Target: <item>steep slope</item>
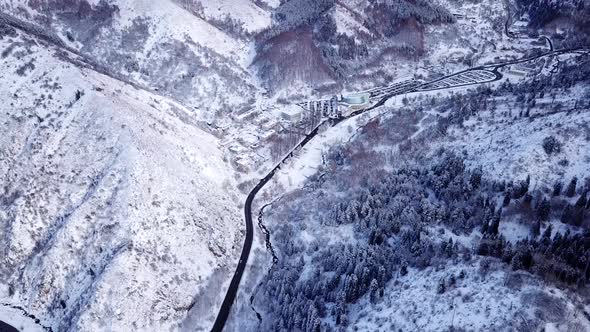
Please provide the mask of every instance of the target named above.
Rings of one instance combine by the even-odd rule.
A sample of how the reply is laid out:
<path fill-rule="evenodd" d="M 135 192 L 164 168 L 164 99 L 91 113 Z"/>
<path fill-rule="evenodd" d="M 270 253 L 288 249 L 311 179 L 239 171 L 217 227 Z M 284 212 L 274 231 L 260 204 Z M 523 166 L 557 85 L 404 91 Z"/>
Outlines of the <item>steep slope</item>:
<path fill-rule="evenodd" d="M 299 153 L 298 161 L 284 167 L 276 182 L 290 183 L 307 159 L 313 169 L 297 189 L 272 199 L 260 197 L 260 206 L 266 206 L 261 216 L 277 259 L 267 263 L 268 271 L 256 283 L 239 319 L 250 321 L 251 325 L 233 325 L 233 330 L 381 331 L 414 330 L 420 331 L 465 330 L 507 331 L 516 330 L 588 330 L 590 323 L 588 254 L 590 250 L 589 152 L 588 54 L 557 57 L 548 62 L 558 63 L 556 72 L 513 84 L 507 83 L 471 89 L 456 89 L 450 94 L 414 94 L 389 100 L 383 109 L 370 111 L 357 119 L 363 126 L 350 119 L 339 123 L 341 145 L 329 147 L 315 146 Z"/>
<path fill-rule="evenodd" d="M 220 289 L 228 279 L 241 243 L 242 221 L 237 207 L 240 201 L 229 165 L 223 162 L 217 139 L 199 129 L 193 113 L 171 100 L 133 87 L 92 71 L 73 66 L 75 55 L 59 50 L 36 38 L 4 26 L 0 42 L 3 60 L 0 65 L 0 95 L 3 102 L 0 106 L 0 177 L 2 181 L 0 194 L 0 283 L 9 290 L 2 301 L 20 305 L 57 331 L 136 330 L 160 330 L 179 325 L 192 307 L 207 307 L 211 312 L 202 313 L 201 321 L 205 330 L 220 297 Z"/>
<path fill-rule="evenodd" d="M 3 13 L 36 25 L 57 36 L 66 44 L 109 70 L 128 79 L 167 94 L 191 108 L 195 108 L 203 118 L 210 119 L 246 107 L 251 103 L 255 90 L 250 76 L 245 69 L 249 60 L 249 47 L 247 41 L 231 33 L 235 24 L 225 24 L 221 16 L 213 16 L 210 10 L 200 17 L 199 2 L 165 0 L 156 2 L 139 0 L 127 1 L 115 0 L 88 1 L 84 0 L 60 1 L 31 1 L 19 0 L 0 4 Z M 253 30 L 259 29 L 266 24 L 263 10 L 246 0 L 237 1 L 240 6 L 233 6 L 249 14 L 242 19 L 255 22 Z M 229 1 L 224 8 L 230 7 Z"/>
<path fill-rule="evenodd" d="M 273 88 L 282 84 L 296 84 L 301 81 L 316 89 L 322 88 L 326 85 L 357 83 L 367 78 L 364 73 L 374 71 L 376 67 L 383 68 L 383 57 L 390 57 L 402 62 L 425 54 L 424 35 L 427 26 L 454 22 L 453 16 L 444 7 L 425 1 L 409 1 L 327 0 L 320 1 L 298 0 L 292 0 L 284 2 L 273 11 L 273 24 L 257 36 L 258 51 L 255 63 L 261 69 L 260 76 Z M 276 48 L 292 50 L 295 59 L 306 56 L 310 59 L 307 64 L 300 65 L 300 61 L 295 61 L 296 65 L 284 63 L 285 55 L 276 52 Z M 290 45 L 294 39 L 291 35 L 303 31 L 312 36 L 298 42 L 297 49 Z M 387 70 L 371 77 L 375 79 L 386 74 L 392 75 L 393 70 Z M 277 79 L 276 73 L 284 73 L 284 77 Z M 292 72 L 291 67 L 298 67 L 298 72 Z"/>
<path fill-rule="evenodd" d="M 271 22 L 271 17 L 270 12 L 264 9 L 253 1 L 227 0 L 220 0 L 218 1 L 194 1 L 193 8 L 199 15 L 209 22 L 213 22 L 213 24 L 224 26 L 225 25 L 230 25 L 234 28 L 229 30 L 233 33 L 241 35 L 249 35 L 257 32 L 267 27 Z M 179 1 L 180 4 L 187 1 Z"/>

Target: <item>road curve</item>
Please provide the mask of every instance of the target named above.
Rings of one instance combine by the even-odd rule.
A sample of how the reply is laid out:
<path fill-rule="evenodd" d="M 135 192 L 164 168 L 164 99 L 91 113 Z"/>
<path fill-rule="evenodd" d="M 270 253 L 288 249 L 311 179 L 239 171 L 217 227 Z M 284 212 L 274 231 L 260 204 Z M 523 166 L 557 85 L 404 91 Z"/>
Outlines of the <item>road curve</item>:
<path fill-rule="evenodd" d="M 280 168 L 284 162 L 292 156 L 296 150 L 305 146 L 312 138 L 316 136 L 320 127 L 326 122 L 323 121 L 313 130 L 296 146 L 262 179 L 258 183 L 250 192 L 246 200 L 244 208 L 246 227 L 246 233 L 245 240 L 239 262 L 215 321 L 211 331 L 214 332 L 221 332 L 223 329 L 231 311 L 232 306 L 235 300 L 242 276 L 245 270 L 253 240 L 253 229 L 254 231 L 252 216 L 252 202 L 258 193 L 268 182 Z"/>
<path fill-rule="evenodd" d="M 246 234 L 243 248 L 239 262 L 211 331 L 214 332 L 222 332 L 231 311 L 232 306 L 235 300 L 242 276 L 244 272 L 250 252 L 253 240 L 252 202 L 258 193 L 269 181 L 281 167 L 286 160 L 292 157 L 295 151 L 305 146 L 311 139 L 317 135 L 320 127 L 327 122 L 323 121 L 313 130 L 296 146 L 262 179 L 258 183 L 250 192 L 245 203 L 244 209 L 246 225 Z M 554 55 L 578 51 L 590 51 L 581 48 L 550 51 L 527 58 L 493 64 L 485 65 L 471 68 L 445 76 L 436 80 L 424 83 L 422 87 L 453 76 L 470 71 L 477 70 L 491 70 L 496 74 L 495 78 L 489 81 L 462 85 L 460 86 L 477 85 L 484 84 L 502 79 L 502 75 L 498 72 L 499 68 L 518 63 L 526 62 L 549 55 Z M 374 109 L 384 104 L 387 100 L 396 95 L 407 93 L 419 92 L 420 85 L 417 89 L 409 89 L 408 91 L 384 96 L 381 100 L 374 105 L 368 108 L 356 111 L 343 118 L 331 120 L 331 124 L 334 125 L 344 120 Z M 453 88 L 454 87 L 445 87 L 447 88 L 433 89 L 429 91 Z"/>
<path fill-rule="evenodd" d="M 18 329 L 17 329 L 10 325 L 0 320 L 0 332 L 18 332 Z"/>

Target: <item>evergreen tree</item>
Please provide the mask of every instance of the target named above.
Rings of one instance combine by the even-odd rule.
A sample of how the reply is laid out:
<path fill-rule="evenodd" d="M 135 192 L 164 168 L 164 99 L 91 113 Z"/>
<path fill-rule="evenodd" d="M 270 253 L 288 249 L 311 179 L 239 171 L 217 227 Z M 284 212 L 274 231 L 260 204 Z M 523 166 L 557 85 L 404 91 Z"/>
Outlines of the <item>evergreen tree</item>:
<path fill-rule="evenodd" d="M 379 294 L 379 287 L 378 283 L 376 279 L 372 279 L 369 287 L 370 293 L 370 299 L 371 303 L 375 304 L 377 301 Z"/>
<path fill-rule="evenodd" d="M 540 230 L 541 224 L 539 220 L 538 220 L 534 222 L 532 226 L 531 233 L 533 237 L 534 238 L 535 238 L 540 235 Z"/>
<path fill-rule="evenodd" d="M 493 218 L 490 226 L 488 230 L 488 233 L 493 235 L 497 235 L 499 231 L 500 215 L 498 214 L 496 214 Z"/>
<path fill-rule="evenodd" d="M 560 196 L 561 194 L 562 189 L 563 185 L 560 181 L 556 181 L 553 187 L 553 196 Z"/>
<path fill-rule="evenodd" d="M 517 270 L 522 269 L 527 270 L 532 266 L 533 262 L 532 254 L 531 253 L 529 249 L 524 246 L 520 246 L 512 259 L 512 268 L 513 270 Z"/>
<path fill-rule="evenodd" d="M 478 167 L 471 175 L 470 182 L 471 186 L 475 189 L 478 189 L 481 183 L 482 174 L 482 170 L 481 167 Z"/>
<path fill-rule="evenodd" d="M 519 185 L 514 188 L 512 193 L 514 199 L 518 199 L 524 196 L 528 191 L 530 183 L 530 176 L 527 176 L 526 180 L 519 183 Z"/>
<path fill-rule="evenodd" d="M 442 294 L 446 291 L 446 287 L 444 278 L 441 278 L 437 287 L 437 292 L 438 294 Z"/>
<path fill-rule="evenodd" d="M 528 208 L 532 207 L 531 206 L 532 200 L 533 198 L 531 194 L 527 192 L 524 196 L 523 203 L 524 206 Z"/>
<path fill-rule="evenodd" d="M 484 220 L 484 221 L 481 227 L 480 231 L 483 235 L 484 234 L 488 233 L 489 228 L 489 224 L 487 220 Z"/>
<path fill-rule="evenodd" d="M 573 210 L 570 204 L 566 204 L 566 206 L 564 207 L 560 221 L 565 224 L 569 224 L 572 223 L 573 214 Z"/>
<path fill-rule="evenodd" d="M 401 265 L 400 270 L 400 275 L 403 276 L 407 275 L 408 271 L 407 270 L 407 266 L 408 265 L 405 264 Z"/>
<path fill-rule="evenodd" d="M 587 201 L 587 192 L 584 192 L 578 199 L 575 204 L 575 207 L 583 209 L 586 205 Z"/>
<path fill-rule="evenodd" d="M 544 139 L 542 144 L 543 148 L 548 155 L 554 154 L 555 153 L 559 153 L 561 150 L 561 144 L 555 137 L 551 136 L 549 136 Z"/>
<path fill-rule="evenodd" d="M 582 205 L 578 205 L 579 202 L 580 204 L 580 199 L 576 204 L 573 208 L 570 208 L 571 218 L 571 223 L 577 226 L 581 226 L 584 220 L 585 210 L 584 212 L 585 199 Z"/>
<path fill-rule="evenodd" d="M 505 193 L 503 201 L 503 206 L 506 207 L 510 204 L 511 198 L 509 193 L 507 193 L 509 192 Z"/>
<path fill-rule="evenodd" d="M 336 301 L 335 312 L 334 314 L 336 318 L 336 325 L 340 325 L 341 324 L 345 326 L 346 326 L 343 320 L 345 320 L 346 314 L 346 308 L 345 293 L 342 291 L 339 293 Z"/>
<path fill-rule="evenodd" d="M 549 240 L 551 239 L 552 231 L 552 226 L 550 223 L 549 225 L 545 230 L 542 235 L 543 239 Z"/>
<path fill-rule="evenodd" d="M 549 202 L 546 198 L 542 198 L 544 199 L 539 203 L 539 205 L 537 209 L 537 215 L 541 221 L 548 221 L 551 210 L 551 206 Z"/>
<path fill-rule="evenodd" d="M 449 286 L 451 287 L 455 286 L 456 282 L 456 279 L 454 275 L 452 273 L 451 276 L 449 278 Z"/>
<path fill-rule="evenodd" d="M 574 176 L 568 185 L 566 189 L 565 194 L 568 197 L 572 197 L 575 195 L 576 191 L 577 181 L 577 177 Z"/>

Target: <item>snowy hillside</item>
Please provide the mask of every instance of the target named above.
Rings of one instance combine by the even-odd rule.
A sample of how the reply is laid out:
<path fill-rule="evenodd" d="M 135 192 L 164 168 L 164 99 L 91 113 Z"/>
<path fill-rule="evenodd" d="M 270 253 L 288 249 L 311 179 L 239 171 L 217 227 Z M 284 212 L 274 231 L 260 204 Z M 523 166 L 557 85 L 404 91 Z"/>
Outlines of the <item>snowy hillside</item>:
<path fill-rule="evenodd" d="M 241 306 L 236 319 L 250 321 L 249 330 L 273 330 L 278 329 L 387 331 L 398 330 L 440 331 L 455 328 L 468 330 L 586 330 L 590 325 L 588 317 L 588 242 L 590 219 L 587 195 L 590 184 L 587 129 L 589 125 L 587 95 L 587 71 L 574 64 L 543 80 L 544 84 L 522 83 L 459 91 L 446 95 L 410 95 L 402 107 L 392 99 L 388 110 L 376 111 L 361 121 L 358 130 L 351 128 L 354 121 L 345 121 L 336 133 L 342 139 L 333 148 L 318 146 L 302 151 L 299 160 L 280 173 L 277 183 L 291 184 L 291 172 L 306 162 L 316 170 L 277 200 L 261 199 L 260 205 L 271 203 L 262 216 L 278 261 L 270 264 L 252 289 L 253 301 Z"/>
<path fill-rule="evenodd" d="M 0 323 L 26 330 L 65 331 L 512 331 L 584 331 L 590 329 L 590 50 L 590 5 L 587 0 L 550 1 L 538 0 L 6 0 L 0 2 L 0 277 Z"/>
<path fill-rule="evenodd" d="M 66 44 L 104 67 L 110 72 L 164 93 L 194 110 L 203 119 L 225 116 L 250 105 L 255 92 L 253 82 L 246 70 L 250 56 L 248 42 L 230 34 L 233 24 L 223 21 L 223 15 L 213 15 L 214 9 L 206 6 L 205 16 L 199 17 L 199 12 L 194 10 L 199 2 L 173 1 L 95 1 L 77 0 L 67 4 L 57 1 L 11 1 L 0 4 L 1 12 L 45 28 L 47 33 L 54 34 Z M 253 30 L 260 29 L 268 20 L 264 11 L 247 0 L 221 3 L 223 10 L 240 10 L 241 19 L 253 23 Z M 210 17 L 211 22 L 204 20 Z"/>
<path fill-rule="evenodd" d="M 24 307 L 55 331 L 138 330 L 166 329 L 180 325 L 191 308 L 209 308 L 220 299 L 220 292 L 211 283 L 222 285 L 228 278 L 241 242 L 243 224 L 237 207 L 241 199 L 235 188 L 230 166 L 223 162 L 217 139 L 199 129 L 190 111 L 170 100 L 133 87 L 92 71 L 78 68 L 70 62 L 76 55 L 64 53 L 29 35 L 9 29 L 0 41 L 3 60 L 0 65 L 1 124 L 3 134 L 0 138 L 0 176 L 3 180 L 0 195 L 0 246 L 1 256 L 0 279 L 3 287 L 10 287 L 1 301 Z M 204 330 L 212 318 L 212 311 L 201 315 Z"/>
<path fill-rule="evenodd" d="M 201 1 L 202 11 L 205 18 L 209 20 L 232 20 L 237 22 L 248 33 L 255 33 L 269 26 L 271 22 L 271 12 L 262 8 L 253 1 L 249 0 L 223 0 L 214 2 L 206 1 Z"/>

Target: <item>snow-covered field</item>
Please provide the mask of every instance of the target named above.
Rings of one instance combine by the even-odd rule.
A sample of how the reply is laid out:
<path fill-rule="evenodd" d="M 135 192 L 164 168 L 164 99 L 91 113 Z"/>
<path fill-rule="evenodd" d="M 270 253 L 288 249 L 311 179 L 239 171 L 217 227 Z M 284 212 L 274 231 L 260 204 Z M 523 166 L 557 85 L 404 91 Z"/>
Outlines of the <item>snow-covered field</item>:
<path fill-rule="evenodd" d="M 481 267 L 483 261 L 479 259 L 468 263 L 450 263 L 444 266 L 421 270 L 409 269 L 407 275 L 397 277 L 386 286 L 383 301 L 372 305 L 368 296 L 360 300 L 352 309 L 351 326 L 362 331 L 395 331 L 399 330 L 432 331 L 449 330 L 453 328 L 469 331 L 507 331 L 511 330 L 542 329 L 549 331 L 586 331 L 590 329 L 590 324 L 580 308 L 583 302 L 581 298 L 571 291 L 562 290 L 543 284 L 537 279 L 527 274 L 505 270 L 493 265 L 486 269 Z M 441 279 L 448 281 L 452 275 L 455 279 L 455 285 L 449 287 L 440 295 L 437 289 Z M 539 317 L 545 318 L 545 323 L 537 327 L 535 323 Z"/>
<path fill-rule="evenodd" d="M 222 20 L 228 17 L 241 23 L 242 27 L 249 32 L 257 32 L 267 27 L 271 24 L 271 16 L 270 12 L 263 9 L 250 0 L 222 0 L 218 1 L 201 1 L 203 8 L 204 14 L 206 18 L 213 18 Z"/>
<path fill-rule="evenodd" d="M 477 117 L 465 122 L 464 128 L 453 128 L 450 132 L 451 147 L 467 153 L 467 161 L 474 167 L 481 166 L 486 173 L 496 177 L 510 179 L 524 179 L 527 175 L 535 174 L 536 186 L 552 186 L 557 179 L 570 179 L 574 176 L 582 178 L 587 174 L 590 157 L 590 149 L 587 148 L 590 140 L 590 113 L 583 109 L 570 110 L 570 105 L 563 106 L 563 112 L 548 114 L 551 103 L 567 102 L 583 98 L 584 88 L 578 86 L 567 93 L 560 95 L 552 102 L 549 98 L 537 100 L 537 107 L 530 109 L 531 114 L 540 116 L 528 118 L 515 118 L 519 113 L 514 105 L 514 99 L 501 99 L 497 101 L 498 108 L 493 112 L 480 112 Z M 561 153 L 549 155 L 542 149 L 543 139 L 553 135 L 562 145 Z M 550 105 L 544 105 L 547 101 Z M 513 114 L 508 116 L 501 114 Z"/>

